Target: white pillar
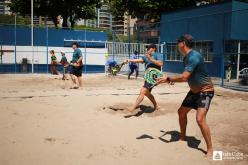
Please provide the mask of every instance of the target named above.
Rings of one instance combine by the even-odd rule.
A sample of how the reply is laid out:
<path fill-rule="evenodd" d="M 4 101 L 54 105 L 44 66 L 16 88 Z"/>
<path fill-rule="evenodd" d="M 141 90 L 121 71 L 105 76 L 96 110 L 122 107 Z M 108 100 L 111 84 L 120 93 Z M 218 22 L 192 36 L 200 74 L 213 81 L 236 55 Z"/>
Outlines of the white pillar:
<path fill-rule="evenodd" d="M 239 80 L 239 72 L 240 58 L 240 40 L 238 43 L 238 51 L 237 64 L 237 80 Z"/>
<path fill-rule="evenodd" d="M 32 73 L 34 73 L 34 53 L 33 50 L 34 52 L 33 45 L 33 0 L 31 0 L 31 40 L 32 54 Z"/>

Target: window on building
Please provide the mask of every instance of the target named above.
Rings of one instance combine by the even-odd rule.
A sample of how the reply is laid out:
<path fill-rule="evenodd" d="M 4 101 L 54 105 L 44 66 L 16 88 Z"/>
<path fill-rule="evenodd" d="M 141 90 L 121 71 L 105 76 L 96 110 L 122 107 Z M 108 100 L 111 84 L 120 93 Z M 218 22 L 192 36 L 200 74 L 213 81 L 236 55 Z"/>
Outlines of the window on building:
<path fill-rule="evenodd" d="M 167 43 L 167 60 L 174 61 L 182 61 L 183 59 L 182 55 L 181 57 L 180 55 L 177 48 L 177 43 Z"/>
<path fill-rule="evenodd" d="M 244 41 L 232 40 L 226 40 L 225 43 L 225 67 L 231 67 L 233 72 L 232 76 L 234 79 L 237 75 L 237 69 L 241 70 L 244 68 L 248 68 L 248 41 L 242 40 Z M 240 54 L 239 52 L 240 50 Z M 239 58 L 239 62 L 238 60 Z M 239 63 L 239 67 L 238 65 Z"/>
<path fill-rule="evenodd" d="M 213 54 L 213 41 L 198 41 L 194 42 L 193 50 L 194 49 L 202 54 L 203 57 L 205 62 L 212 62 Z"/>
<path fill-rule="evenodd" d="M 193 45 L 193 49 L 201 53 L 203 57 L 205 62 L 212 62 L 213 54 L 213 42 L 211 41 L 195 41 Z M 183 56 L 181 55 L 180 54 L 177 47 L 177 43 L 167 43 L 167 60 L 174 61 L 183 61 Z"/>

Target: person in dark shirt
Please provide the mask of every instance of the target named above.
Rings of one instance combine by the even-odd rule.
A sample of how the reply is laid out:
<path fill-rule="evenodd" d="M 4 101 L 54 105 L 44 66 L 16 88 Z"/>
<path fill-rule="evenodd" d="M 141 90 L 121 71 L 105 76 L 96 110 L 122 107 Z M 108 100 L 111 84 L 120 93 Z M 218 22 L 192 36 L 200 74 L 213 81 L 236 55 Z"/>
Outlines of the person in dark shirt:
<path fill-rule="evenodd" d="M 133 62 L 131 62 L 129 63 L 130 73 L 128 75 L 128 79 L 130 79 L 130 77 L 134 72 L 135 71 L 136 72 L 135 76 L 137 79 L 139 72 L 137 63 Z M 133 56 L 132 54 L 130 59 L 137 59 L 138 57 L 138 52 L 136 51 L 135 50 Z"/>
<path fill-rule="evenodd" d="M 61 51 L 61 57 L 62 55 L 61 60 L 60 62 L 63 67 L 63 75 L 62 80 L 68 80 L 67 76 L 65 75 L 68 73 L 69 63 L 67 60 L 66 55 L 65 57 L 65 52 L 63 51 Z"/>
<path fill-rule="evenodd" d="M 55 51 L 54 50 L 50 50 L 51 58 L 51 64 L 50 69 L 52 74 L 57 75 L 59 75 L 59 73 L 56 68 L 58 61 L 57 63 L 57 59 L 55 55 Z"/>
<path fill-rule="evenodd" d="M 71 63 L 72 65 L 70 67 L 70 75 L 73 83 L 73 87 L 71 88 L 75 89 L 79 89 L 77 88 L 82 87 L 82 79 L 81 81 L 82 73 L 83 64 L 82 59 L 83 59 L 81 50 L 78 48 L 78 44 L 79 43 L 75 42 L 73 44 L 72 42 L 72 47 L 74 51 L 73 54 L 72 60 Z M 78 84 L 77 82 L 78 80 Z"/>
<path fill-rule="evenodd" d="M 200 128 L 204 138 L 207 145 L 207 157 L 211 157 L 213 153 L 213 149 L 211 139 L 210 130 L 208 125 L 206 121 L 206 116 L 210 106 L 211 101 L 214 95 L 214 89 L 213 84 L 209 75 L 205 67 L 204 62 L 202 55 L 198 52 L 192 49 L 193 43 L 193 38 L 190 34 L 185 34 L 178 39 L 177 43 L 179 52 L 183 55 L 184 59 L 183 58 L 184 64 L 184 71 L 180 76 L 166 77 L 165 74 L 162 78 L 158 78 L 157 81 L 159 83 L 184 82 L 188 82 L 190 89 L 183 102 L 181 106 L 178 110 L 179 117 L 179 121 L 181 133 L 180 138 L 182 140 L 186 140 L 187 113 L 192 109 L 198 110 L 196 112 L 196 120 Z"/>

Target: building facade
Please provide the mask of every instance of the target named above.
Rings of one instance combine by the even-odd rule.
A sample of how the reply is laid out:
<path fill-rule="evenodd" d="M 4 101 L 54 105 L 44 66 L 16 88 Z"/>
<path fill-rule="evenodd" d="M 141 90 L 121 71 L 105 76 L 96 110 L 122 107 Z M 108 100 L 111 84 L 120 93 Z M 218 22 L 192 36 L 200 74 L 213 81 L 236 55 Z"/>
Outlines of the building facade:
<path fill-rule="evenodd" d="M 165 71 L 178 73 L 183 71 L 183 61 L 182 57 L 177 50 L 177 45 L 176 41 L 178 37 L 185 33 L 191 34 L 194 38 L 194 49 L 198 50 L 203 55 L 207 67 L 211 76 L 224 77 L 227 68 L 231 67 L 232 73 L 232 78 L 237 78 L 240 70 L 243 68 L 248 67 L 248 29 L 247 31 L 248 23 L 247 19 L 248 17 L 248 4 L 237 0 L 230 1 L 225 1 L 225 2 L 191 8 L 162 14 L 160 25 L 160 42 L 165 44 L 164 50 L 167 50 L 165 56 L 165 65 L 163 68 Z"/>
<path fill-rule="evenodd" d="M 7 6 L 12 2 L 9 0 L 0 0 L 0 14 L 5 14 L 10 15 L 11 14 L 10 9 L 11 8 Z"/>
<path fill-rule="evenodd" d="M 78 25 L 83 25 L 91 27 L 101 28 L 105 29 L 109 29 L 115 32 L 115 34 L 119 35 L 123 35 L 127 36 L 128 34 L 128 29 L 130 29 L 130 34 L 133 35 L 135 30 L 136 24 L 136 18 L 130 18 L 132 17 L 124 13 L 123 19 L 118 18 L 112 15 L 110 11 L 109 7 L 107 4 L 103 4 L 98 10 L 96 7 L 97 18 L 95 19 L 84 19 L 77 22 Z"/>

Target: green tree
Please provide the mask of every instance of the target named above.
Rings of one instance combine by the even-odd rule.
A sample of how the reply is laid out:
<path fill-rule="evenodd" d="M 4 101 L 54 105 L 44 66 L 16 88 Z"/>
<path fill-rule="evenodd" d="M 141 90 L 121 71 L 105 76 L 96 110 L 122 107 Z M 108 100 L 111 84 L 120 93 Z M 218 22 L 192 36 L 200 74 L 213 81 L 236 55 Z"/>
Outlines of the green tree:
<path fill-rule="evenodd" d="M 100 0 L 34 0 L 34 15 L 39 16 L 44 16 L 51 17 L 53 21 L 55 26 L 57 27 L 57 16 L 60 15 L 63 17 L 63 27 L 68 27 L 68 21 L 66 20 L 69 20 L 71 24 L 71 27 L 74 27 L 75 21 L 81 18 L 82 19 L 92 19 L 96 17 L 95 7 L 100 4 Z M 13 12 L 17 12 L 21 14 L 22 15 L 30 15 L 31 11 L 31 0 L 12 0 L 10 7 Z"/>
<path fill-rule="evenodd" d="M 15 22 L 15 17 L 12 15 L 0 15 L 0 24 L 7 24 L 11 25 L 9 24 L 13 25 Z M 17 18 L 16 21 L 17 25 L 30 25 L 30 19 L 28 17 L 18 16 L 17 14 Z"/>
<path fill-rule="evenodd" d="M 141 19 L 145 19 L 149 20 L 154 19 L 159 22 L 161 14 L 166 11 L 170 11 L 187 7 L 195 6 L 198 1 L 199 3 L 199 0 L 106 0 L 105 2 L 110 4 L 111 8 L 111 11 L 113 15 L 122 19 L 122 18 L 126 12 L 127 13 L 133 17 L 136 17 Z M 204 0 L 212 3 L 219 2 L 224 0 Z"/>

